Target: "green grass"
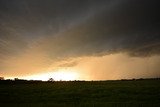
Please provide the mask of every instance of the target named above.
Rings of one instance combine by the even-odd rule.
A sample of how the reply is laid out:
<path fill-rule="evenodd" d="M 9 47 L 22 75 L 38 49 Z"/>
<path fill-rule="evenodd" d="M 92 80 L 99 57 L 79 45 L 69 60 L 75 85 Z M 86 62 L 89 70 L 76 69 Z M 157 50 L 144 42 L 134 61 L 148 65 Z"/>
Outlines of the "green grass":
<path fill-rule="evenodd" d="M 0 81 L 0 107 L 11 107 L 9 106 L 16 107 L 160 107 L 160 80 L 139 80 L 135 81 L 106 81 L 74 82 L 41 82 L 9 81 Z"/>

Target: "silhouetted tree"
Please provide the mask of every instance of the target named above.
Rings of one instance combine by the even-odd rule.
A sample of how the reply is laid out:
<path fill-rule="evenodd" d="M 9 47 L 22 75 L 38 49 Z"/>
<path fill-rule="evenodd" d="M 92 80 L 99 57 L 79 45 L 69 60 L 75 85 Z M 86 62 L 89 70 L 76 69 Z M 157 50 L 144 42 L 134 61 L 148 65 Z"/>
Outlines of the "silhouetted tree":
<path fill-rule="evenodd" d="M 20 80 L 18 78 L 14 78 L 15 81 Z"/>
<path fill-rule="evenodd" d="M 47 80 L 53 82 L 55 80 L 52 78 L 50 78 Z"/>

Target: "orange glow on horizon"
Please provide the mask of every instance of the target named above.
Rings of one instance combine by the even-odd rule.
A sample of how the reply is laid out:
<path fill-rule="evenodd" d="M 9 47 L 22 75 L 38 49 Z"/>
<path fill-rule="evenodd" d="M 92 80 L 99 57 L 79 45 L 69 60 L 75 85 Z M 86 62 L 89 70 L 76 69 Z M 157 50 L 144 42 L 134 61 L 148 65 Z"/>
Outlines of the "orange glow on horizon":
<path fill-rule="evenodd" d="M 117 53 L 119 54 L 115 54 L 100 56 L 93 56 L 79 57 L 74 59 L 58 61 L 57 62 L 52 64 L 48 67 L 49 66 L 35 66 L 37 67 L 32 69 L 32 65 L 30 70 L 30 65 L 27 65 L 25 62 L 24 65 L 21 61 L 22 66 L 15 66 L 14 72 L 9 71 L 3 74 L 0 75 L 4 77 L 5 78 L 17 78 L 29 80 L 41 80 L 45 81 L 49 79 L 49 78 L 53 78 L 56 82 L 61 80 L 65 81 L 76 80 L 84 80 L 88 81 L 93 80 L 114 80 L 119 79 L 140 78 L 146 78 L 159 77 L 160 73 L 159 70 L 160 56 L 158 55 L 147 57 L 142 57 L 144 58 L 138 57 L 131 57 L 128 55 L 124 53 Z M 75 62 L 77 63 L 75 65 L 74 61 Z M 14 62 L 13 65 L 15 64 Z"/>
<path fill-rule="evenodd" d="M 50 78 L 52 78 L 56 81 L 62 81 L 60 80 L 64 81 L 77 80 L 78 80 L 80 75 L 75 71 L 71 69 L 59 69 L 59 70 L 51 72 L 49 72 L 41 74 L 33 75 L 25 77 L 23 77 L 24 79 L 31 80 L 39 80 L 46 81 Z"/>

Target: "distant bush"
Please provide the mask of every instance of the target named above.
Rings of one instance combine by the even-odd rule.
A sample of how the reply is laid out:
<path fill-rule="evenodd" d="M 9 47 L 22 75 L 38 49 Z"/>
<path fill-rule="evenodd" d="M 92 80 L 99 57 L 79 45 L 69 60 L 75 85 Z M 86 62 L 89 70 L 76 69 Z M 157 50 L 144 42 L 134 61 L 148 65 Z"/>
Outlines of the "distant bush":
<path fill-rule="evenodd" d="M 4 77 L 0 77 L 0 80 L 4 80 Z"/>

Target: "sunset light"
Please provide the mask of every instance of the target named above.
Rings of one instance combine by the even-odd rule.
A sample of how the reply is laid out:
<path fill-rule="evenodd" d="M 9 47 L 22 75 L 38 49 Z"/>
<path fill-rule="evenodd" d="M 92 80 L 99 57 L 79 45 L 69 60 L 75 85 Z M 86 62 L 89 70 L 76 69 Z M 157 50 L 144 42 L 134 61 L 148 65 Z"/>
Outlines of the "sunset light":
<path fill-rule="evenodd" d="M 79 75 L 76 71 L 68 69 L 59 69 L 59 70 L 51 72 L 44 73 L 42 74 L 38 74 L 25 77 L 22 77 L 27 79 L 30 80 L 39 80 L 46 81 L 50 78 L 52 78 L 56 81 L 68 81 L 72 80 L 70 81 L 77 80 L 79 79 Z"/>
<path fill-rule="evenodd" d="M 78 79 L 78 74 L 74 72 L 66 72 L 62 70 L 63 71 L 56 72 L 54 73 L 53 78 L 56 80 L 66 80 L 64 81 L 74 80 Z"/>

